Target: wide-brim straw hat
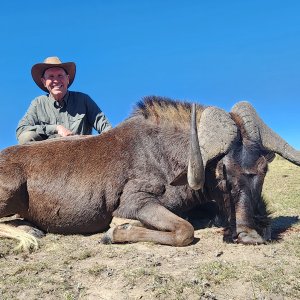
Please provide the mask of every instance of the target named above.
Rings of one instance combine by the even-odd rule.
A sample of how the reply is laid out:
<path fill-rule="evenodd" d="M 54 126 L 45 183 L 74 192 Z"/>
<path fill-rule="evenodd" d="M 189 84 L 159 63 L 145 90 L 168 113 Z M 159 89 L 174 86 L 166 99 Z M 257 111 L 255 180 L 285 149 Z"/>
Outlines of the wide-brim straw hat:
<path fill-rule="evenodd" d="M 69 83 L 68 87 L 70 87 L 74 80 L 76 72 L 76 66 L 74 62 L 70 62 L 62 63 L 58 57 L 49 57 L 45 59 L 43 63 L 38 63 L 33 66 L 31 70 L 32 77 L 35 82 L 40 88 L 46 92 L 48 92 L 47 88 L 42 83 L 41 79 L 47 69 L 55 67 L 63 68 L 69 76 Z"/>

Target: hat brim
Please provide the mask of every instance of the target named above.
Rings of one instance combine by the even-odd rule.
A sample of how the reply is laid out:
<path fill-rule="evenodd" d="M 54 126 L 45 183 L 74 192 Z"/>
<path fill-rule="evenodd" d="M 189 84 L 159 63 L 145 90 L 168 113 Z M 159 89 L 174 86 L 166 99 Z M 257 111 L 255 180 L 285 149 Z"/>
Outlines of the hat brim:
<path fill-rule="evenodd" d="M 43 91 L 48 92 L 47 88 L 42 83 L 41 79 L 44 73 L 47 69 L 57 67 L 62 68 L 66 71 L 69 76 L 69 83 L 68 87 L 70 87 L 74 80 L 76 72 L 76 67 L 75 63 L 71 62 L 67 62 L 67 63 L 54 64 L 40 63 L 34 65 L 31 70 L 32 77 L 38 87 L 40 87 Z"/>

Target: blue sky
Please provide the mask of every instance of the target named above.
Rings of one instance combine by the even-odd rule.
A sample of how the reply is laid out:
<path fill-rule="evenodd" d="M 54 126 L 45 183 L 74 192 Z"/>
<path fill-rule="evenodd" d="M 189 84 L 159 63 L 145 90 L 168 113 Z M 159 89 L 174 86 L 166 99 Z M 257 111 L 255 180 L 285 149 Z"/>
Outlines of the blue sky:
<path fill-rule="evenodd" d="M 77 65 L 77 74 L 74 82 L 70 89 L 87 93 L 96 101 L 114 126 L 123 121 L 130 113 L 135 103 L 146 95 L 157 95 L 198 102 L 207 105 L 215 105 L 229 111 L 236 101 L 247 100 L 253 104 L 265 122 L 294 147 L 300 150 L 300 1 L 254 0 L 208 0 L 204 1 L 136 0 L 92 0 L 86 1 L 66 0 L 57 2 L 12 0 L 0 3 L 0 82 L 1 88 L 0 149 L 16 144 L 15 131 L 19 119 L 23 116 L 32 100 L 43 93 L 33 82 L 30 72 L 32 65 L 42 61 L 49 56 L 58 56 L 63 61 L 74 61 Z"/>

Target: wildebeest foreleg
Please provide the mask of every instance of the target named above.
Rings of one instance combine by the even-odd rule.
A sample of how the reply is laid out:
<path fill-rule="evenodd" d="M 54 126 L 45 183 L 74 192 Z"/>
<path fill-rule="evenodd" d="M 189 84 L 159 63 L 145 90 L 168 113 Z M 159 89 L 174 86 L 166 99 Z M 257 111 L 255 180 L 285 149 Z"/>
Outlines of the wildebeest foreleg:
<path fill-rule="evenodd" d="M 110 229 L 105 235 L 102 240 L 103 243 L 113 243 L 134 242 L 138 242 L 142 241 L 147 242 L 151 242 L 174 246 L 185 246 L 191 243 L 194 238 L 194 227 L 188 222 L 174 214 L 164 207 L 157 203 L 149 203 L 137 211 L 137 219 L 147 228 L 134 226 L 127 224 L 121 225 Z"/>

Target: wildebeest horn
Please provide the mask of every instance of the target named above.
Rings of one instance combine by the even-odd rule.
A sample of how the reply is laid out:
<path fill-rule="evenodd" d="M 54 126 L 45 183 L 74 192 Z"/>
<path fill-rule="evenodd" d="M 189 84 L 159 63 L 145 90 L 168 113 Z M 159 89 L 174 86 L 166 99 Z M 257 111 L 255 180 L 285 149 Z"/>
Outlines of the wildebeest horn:
<path fill-rule="evenodd" d="M 200 147 L 197 133 L 196 114 L 196 105 L 192 103 L 191 125 L 191 129 L 190 150 L 187 177 L 188 183 L 191 188 L 195 190 L 197 190 L 203 188 L 204 183 L 205 179 L 205 169 L 203 166 L 202 156 L 200 151 Z"/>
<path fill-rule="evenodd" d="M 208 107 L 202 113 L 198 129 L 199 140 L 203 162 L 204 168 L 206 167 L 207 162 L 219 156 L 228 152 L 233 142 L 237 136 L 237 127 L 235 123 L 231 118 L 230 114 L 219 108 L 215 107 Z"/>
<path fill-rule="evenodd" d="M 192 128 L 192 135 L 191 152 L 193 156 L 191 156 L 189 161 L 188 180 L 189 185 L 194 189 L 198 189 L 203 187 L 205 179 L 205 169 L 207 162 L 219 156 L 228 152 L 233 142 L 237 135 L 237 129 L 236 125 L 227 112 L 215 107 L 208 107 L 202 112 L 198 128 L 198 138 L 194 138 L 194 134 L 197 134 L 196 124 L 191 126 Z M 196 116 L 192 116 L 192 124 L 196 122 Z M 195 156 L 200 157 L 201 161 L 197 162 Z M 200 148 L 195 146 L 200 144 Z"/>
<path fill-rule="evenodd" d="M 236 115 L 241 119 L 244 127 L 245 132 L 250 140 L 261 143 L 262 146 L 266 149 L 276 153 L 293 163 L 299 166 L 300 164 L 300 151 L 296 150 L 292 147 L 282 138 L 265 124 L 259 116 L 253 107 L 249 102 L 244 101 L 238 103 L 234 105 L 231 112 Z"/>

